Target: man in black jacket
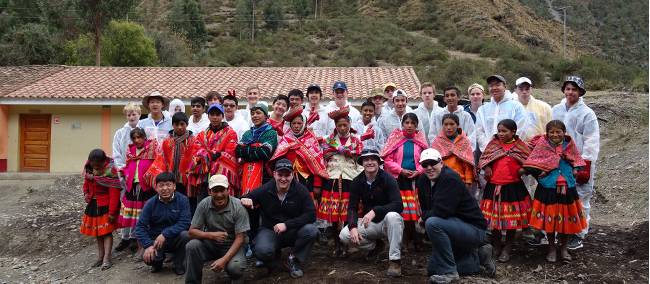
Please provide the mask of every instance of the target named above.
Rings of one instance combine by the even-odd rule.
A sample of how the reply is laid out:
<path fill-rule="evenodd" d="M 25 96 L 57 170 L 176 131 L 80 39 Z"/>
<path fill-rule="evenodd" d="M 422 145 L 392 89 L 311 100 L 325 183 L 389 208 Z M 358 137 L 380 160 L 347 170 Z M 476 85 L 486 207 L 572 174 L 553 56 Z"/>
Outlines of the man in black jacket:
<path fill-rule="evenodd" d="M 496 268 L 492 255 L 492 248 L 486 239 L 486 221 L 474 198 L 469 193 L 458 174 L 441 163 L 442 159 L 440 153 L 433 149 L 427 149 L 421 153 L 419 163 L 425 171 L 416 182 L 418 197 L 422 214 L 419 222 L 424 224 L 428 236 L 432 244 L 432 255 L 429 261 L 427 271 L 432 283 L 447 283 L 459 279 L 459 275 L 466 275 L 479 273 L 482 265 L 485 273 L 490 277 L 494 277 Z"/>
<path fill-rule="evenodd" d="M 307 262 L 314 242 L 319 231 L 313 224 L 316 219 L 316 211 L 308 190 L 301 184 L 293 180 L 293 165 L 288 159 L 281 159 L 276 162 L 273 174 L 274 178 L 241 198 L 241 204 L 248 208 L 258 207 L 261 212 L 262 222 L 254 241 L 254 249 L 256 258 L 262 261 L 269 270 L 273 270 L 277 265 L 274 260 L 277 251 L 284 247 L 293 247 L 292 252 L 289 256 L 287 264 L 291 277 L 296 278 L 302 277 L 303 272 L 299 265 Z"/>
<path fill-rule="evenodd" d="M 389 267 L 387 271 L 388 276 L 395 277 L 401 276 L 400 253 L 404 223 L 400 214 L 403 209 L 402 201 L 396 180 L 378 167 L 383 163 L 377 150 L 364 150 L 356 161 L 364 167 L 364 171 L 354 178 L 351 184 L 348 211 L 348 225 L 340 232 L 339 237 L 342 243 L 346 245 L 357 245 L 362 250 L 370 251 L 368 257 L 373 257 L 383 250 L 384 245 L 382 239 L 387 236 L 389 244 Z M 359 204 L 363 209 L 363 217 L 358 219 Z"/>

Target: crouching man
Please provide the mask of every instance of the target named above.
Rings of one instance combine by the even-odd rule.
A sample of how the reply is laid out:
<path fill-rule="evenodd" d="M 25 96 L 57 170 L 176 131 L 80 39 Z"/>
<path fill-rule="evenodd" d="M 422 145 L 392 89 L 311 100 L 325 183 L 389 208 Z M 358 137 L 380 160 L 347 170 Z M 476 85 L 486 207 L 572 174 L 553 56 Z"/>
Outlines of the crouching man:
<path fill-rule="evenodd" d="M 228 180 L 226 176 L 218 174 L 211 177 L 208 183 L 208 196 L 199 202 L 193 218 L 189 232 L 190 241 L 186 244 L 187 264 L 186 283 L 201 283 L 203 266 L 206 261 L 213 261 L 209 266 L 215 272 L 225 271 L 233 283 L 241 283 L 246 263 L 244 247 L 247 241 L 246 233 L 250 228 L 247 210 L 242 205 L 240 199 L 230 196 Z"/>
<path fill-rule="evenodd" d="M 151 267 L 151 272 L 154 273 L 162 269 L 165 253 L 172 253 L 174 271 L 177 275 L 181 275 L 185 273 L 185 246 L 188 240 L 187 230 L 190 226 L 191 216 L 189 201 L 183 194 L 176 192 L 176 182 L 175 175 L 170 172 L 162 172 L 155 177 L 155 189 L 157 195 L 149 199 L 145 204 L 142 210 L 136 225 L 136 237 L 141 246 L 145 249 L 143 256 L 144 262 Z"/>
<path fill-rule="evenodd" d="M 442 159 L 440 153 L 433 149 L 426 149 L 421 154 L 419 163 L 426 172 L 416 180 L 419 201 L 422 212 L 420 224 L 424 223 L 426 232 L 432 244 L 432 254 L 429 260 L 427 271 L 431 283 L 448 283 L 459 279 L 459 275 L 465 275 L 476 274 L 482 271 L 490 277 L 494 277 L 496 269 L 492 253 L 492 247 L 486 239 L 486 221 L 475 199 L 470 195 L 458 174 L 441 163 Z"/>
<path fill-rule="evenodd" d="M 348 209 L 348 225 L 340 232 L 339 237 L 342 243 L 346 245 L 356 245 L 362 250 L 368 251 L 367 259 L 375 258 L 384 248 L 383 238 L 387 238 L 389 245 L 389 264 L 387 275 L 393 277 L 401 277 L 401 245 L 404 226 L 403 219 L 400 214 L 404 210 L 396 179 L 379 168 L 383 162 L 377 150 L 363 150 L 357 162 L 363 166 L 364 171 L 354 178 L 350 187 L 350 199 Z M 358 218 L 359 205 L 363 208 L 363 216 Z"/>
<path fill-rule="evenodd" d="M 273 173 L 273 179 L 247 194 L 241 200 L 242 205 L 251 208 L 259 206 L 261 212 L 262 224 L 254 241 L 254 250 L 256 258 L 262 261 L 271 273 L 278 265 L 276 257 L 278 251 L 284 247 L 293 247 L 287 262 L 291 278 L 298 278 L 304 276 L 301 266 L 307 263 L 314 242 L 319 232 L 314 224 L 316 217 L 316 213 L 313 202 L 308 191 L 304 186 L 293 179 L 293 164 L 287 159 L 281 159 L 276 162 Z"/>

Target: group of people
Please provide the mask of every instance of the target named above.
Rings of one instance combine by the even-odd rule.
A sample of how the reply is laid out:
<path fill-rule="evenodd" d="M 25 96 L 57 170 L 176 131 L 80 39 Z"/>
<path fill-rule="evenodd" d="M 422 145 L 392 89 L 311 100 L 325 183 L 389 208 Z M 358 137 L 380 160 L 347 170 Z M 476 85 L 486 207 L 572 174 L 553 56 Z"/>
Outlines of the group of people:
<path fill-rule="evenodd" d="M 150 112 L 142 120 L 140 106 L 131 102 L 123 108 L 127 123 L 115 133 L 112 159 L 101 149 L 92 150 L 85 165 L 83 190 L 87 204 L 80 232 L 97 238 L 99 259 L 92 266 L 111 268 L 112 231 L 121 229 L 121 240 L 114 250 L 138 252 L 154 273 L 161 270 L 166 256 L 172 258 L 174 273 L 185 274 L 187 283 L 201 283 L 204 263 L 209 261 L 212 271 L 226 271 L 233 282 L 241 281 L 248 257 L 256 258 L 256 266 L 272 273 L 283 261 L 293 278 L 301 277 L 315 241 L 333 239 L 333 257 L 345 257 L 351 246 L 367 252 L 366 260 L 379 256 L 388 241 L 388 276 L 401 277 L 401 255 L 411 249 L 420 250 L 427 241 L 433 247 L 427 270 L 430 282 L 447 284 L 463 275 L 482 273 L 494 277 L 495 261 L 508 262 L 513 243 L 523 233 L 530 235 L 530 245 L 548 245 L 547 262 L 571 261 L 568 250 L 580 248 L 587 232 L 595 166 L 599 148 L 599 128 L 595 113 L 582 100 L 586 90 L 581 77 L 569 76 L 560 86 L 565 98 L 553 107 L 531 96 L 532 82 L 527 77 L 517 78 L 515 92 L 508 92 L 505 78 L 495 74 L 486 79 L 490 100 L 484 103 L 484 86 L 473 83 L 467 90 L 470 104 L 460 106 L 461 90 L 453 85 L 443 90 L 444 108 L 437 105 L 435 85 L 425 82 L 419 91 L 422 102 L 414 109 L 408 106 L 409 95 L 393 83 L 372 91 L 359 110 L 350 105 L 346 83 L 338 80 L 332 87 L 333 101 L 323 104 L 323 90 L 317 85 L 307 86 L 306 94 L 297 88 L 274 98 L 270 110 L 255 85 L 246 89 L 246 109 L 236 110 L 240 100 L 232 89 L 225 97 L 216 92 L 191 99 L 191 116 L 186 116 L 181 100 L 170 101 L 157 92 L 146 95 L 141 104 Z M 281 248 L 292 247 L 284 262 Z"/>

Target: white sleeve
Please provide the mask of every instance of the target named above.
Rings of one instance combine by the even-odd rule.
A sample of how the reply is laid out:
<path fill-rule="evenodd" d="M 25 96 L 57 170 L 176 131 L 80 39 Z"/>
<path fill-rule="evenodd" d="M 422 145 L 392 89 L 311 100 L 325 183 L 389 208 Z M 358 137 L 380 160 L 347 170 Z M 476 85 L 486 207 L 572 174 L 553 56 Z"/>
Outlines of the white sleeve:
<path fill-rule="evenodd" d="M 428 138 L 429 142 L 432 143 L 433 141 L 437 136 L 440 131 L 441 127 L 441 122 L 439 121 L 439 117 L 441 120 L 441 111 L 434 111 L 437 113 L 434 113 L 430 122 Z"/>
<path fill-rule="evenodd" d="M 462 114 L 461 122 L 464 126 L 463 130 L 467 136 L 472 146 L 472 150 L 475 150 L 476 146 L 476 136 L 475 138 L 476 132 L 476 127 L 472 118 L 470 114 L 466 112 L 465 111 L 463 116 Z"/>
<path fill-rule="evenodd" d="M 583 142 L 582 155 L 583 159 L 588 160 L 594 162 L 598 159 L 600 144 L 599 125 L 597 119 L 597 117 L 593 111 L 590 111 L 584 118 L 582 134 Z"/>
<path fill-rule="evenodd" d="M 125 149 L 125 145 L 122 145 L 123 139 L 122 128 L 120 128 L 115 133 L 112 145 L 112 151 L 113 157 L 115 164 L 118 168 L 121 168 L 125 166 L 125 158 L 124 153 Z"/>
<path fill-rule="evenodd" d="M 484 150 L 487 145 L 489 141 L 489 137 L 486 136 L 488 136 L 485 128 L 485 124 L 483 116 L 484 116 L 483 111 L 479 108 L 476 115 L 475 134 L 475 139 L 478 144 L 479 148 L 481 152 L 484 151 Z"/>
<path fill-rule="evenodd" d="M 516 102 L 513 111 L 514 111 L 513 118 L 513 119 L 518 127 L 517 131 L 517 135 L 524 137 L 528 127 L 528 123 L 527 112 L 524 107 L 520 103 Z"/>

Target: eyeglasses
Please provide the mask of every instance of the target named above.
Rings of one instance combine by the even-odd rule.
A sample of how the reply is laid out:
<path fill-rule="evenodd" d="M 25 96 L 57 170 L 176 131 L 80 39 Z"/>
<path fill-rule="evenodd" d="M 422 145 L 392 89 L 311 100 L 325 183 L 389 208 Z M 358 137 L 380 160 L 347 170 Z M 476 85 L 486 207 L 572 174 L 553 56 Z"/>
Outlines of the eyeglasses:
<path fill-rule="evenodd" d="M 422 168 L 434 167 L 435 166 L 440 163 L 438 162 L 440 161 L 430 160 L 428 161 L 426 161 L 421 164 Z"/>

